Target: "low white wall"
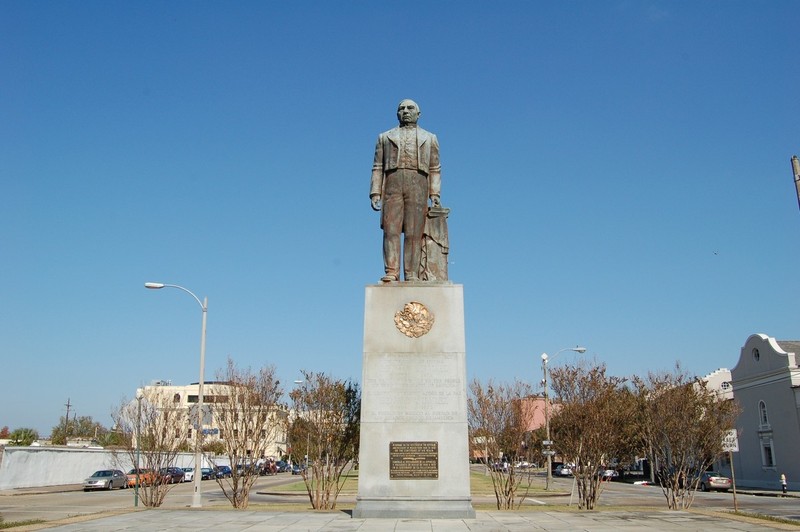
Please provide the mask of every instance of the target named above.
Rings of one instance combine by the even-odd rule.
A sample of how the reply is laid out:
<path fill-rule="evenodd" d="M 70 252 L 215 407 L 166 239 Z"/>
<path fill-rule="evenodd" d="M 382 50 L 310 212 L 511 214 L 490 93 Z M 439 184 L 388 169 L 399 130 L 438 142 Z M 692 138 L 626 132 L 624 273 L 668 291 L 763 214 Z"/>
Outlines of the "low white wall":
<path fill-rule="evenodd" d="M 106 469 L 120 469 L 127 473 L 134 465 L 126 452 L 113 452 L 102 449 L 72 448 L 64 447 L 5 447 L 0 464 L 0 490 L 61 485 L 80 484 L 97 470 Z M 194 465 L 194 453 L 179 453 L 173 465 L 180 467 L 188 467 Z M 227 458 L 218 457 L 215 461 L 218 465 L 229 465 Z M 209 462 L 205 461 L 203 465 L 207 466 Z"/>

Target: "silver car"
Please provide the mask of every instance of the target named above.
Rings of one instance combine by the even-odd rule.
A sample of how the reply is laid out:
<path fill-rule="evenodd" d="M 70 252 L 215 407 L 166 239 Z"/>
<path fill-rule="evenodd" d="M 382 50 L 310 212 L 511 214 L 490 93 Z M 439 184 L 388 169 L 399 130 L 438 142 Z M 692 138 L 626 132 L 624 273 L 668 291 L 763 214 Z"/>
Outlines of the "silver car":
<path fill-rule="evenodd" d="M 732 482 L 730 478 L 720 475 L 719 473 L 706 471 L 701 477 L 699 486 L 702 491 L 719 490 L 726 491 L 732 487 Z"/>
<path fill-rule="evenodd" d="M 115 487 L 122 488 L 127 488 L 128 484 L 127 477 L 121 470 L 97 470 L 93 475 L 85 480 L 83 486 L 84 491 L 88 491 L 94 489 L 103 489 L 110 490 Z"/>

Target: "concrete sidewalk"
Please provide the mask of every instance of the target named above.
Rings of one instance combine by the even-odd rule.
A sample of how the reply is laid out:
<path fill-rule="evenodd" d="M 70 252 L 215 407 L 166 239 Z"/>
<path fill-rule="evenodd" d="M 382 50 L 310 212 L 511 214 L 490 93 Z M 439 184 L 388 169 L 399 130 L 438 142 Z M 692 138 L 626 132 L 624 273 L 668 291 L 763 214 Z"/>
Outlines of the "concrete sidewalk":
<path fill-rule="evenodd" d="M 571 531 L 577 530 L 602 532 L 619 530 L 634 531 L 647 530 L 670 531 L 760 532 L 766 529 L 797 530 L 797 527 L 764 521 L 740 518 L 736 519 L 691 512 L 673 511 L 614 511 L 570 512 L 547 511 L 521 512 L 478 511 L 476 519 L 352 519 L 347 512 L 292 512 L 216 510 L 172 510 L 150 509 L 128 512 L 112 516 L 75 518 L 70 524 L 28 526 L 13 529 L 22 532 L 46 529 L 51 531 L 74 532 L 99 532 L 137 530 L 234 532 L 239 531 L 294 532 L 329 531 L 342 532 L 486 532 Z"/>

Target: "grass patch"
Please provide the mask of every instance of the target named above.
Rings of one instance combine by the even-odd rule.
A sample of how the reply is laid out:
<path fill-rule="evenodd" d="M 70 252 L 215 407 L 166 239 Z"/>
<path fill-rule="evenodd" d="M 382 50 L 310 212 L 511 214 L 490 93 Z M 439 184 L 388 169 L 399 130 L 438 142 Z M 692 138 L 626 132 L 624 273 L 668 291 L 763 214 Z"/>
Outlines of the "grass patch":
<path fill-rule="evenodd" d="M 340 493 L 341 494 L 353 494 L 357 493 L 358 473 L 356 470 L 352 470 L 342 475 L 344 479 L 344 484 Z M 307 493 L 305 482 L 304 482 L 300 476 L 298 481 L 278 487 L 275 491 L 291 493 Z"/>
<path fill-rule="evenodd" d="M 16 527 L 31 525 L 41 524 L 47 522 L 41 519 L 34 519 L 32 520 L 18 521 L 8 522 L 0 521 L 0 529 L 8 529 Z"/>
<path fill-rule="evenodd" d="M 728 512 L 732 515 L 745 517 L 778 523 L 785 524 L 793 525 L 800 528 L 800 523 L 796 520 L 756 513 L 739 511 L 735 511 L 733 512 Z"/>
<path fill-rule="evenodd" d="M 482 472 L 470 471 L 470 490 L 472 496 L 495 496 L 491 475 Z M 521 496 L 527 492 L 527 496 L 550 494 L 555 494 L 554 490 L 546 491 L 544 483 L 540 482 L 537 483 L 535 477 L 531 476 L 531 486 L 527 487 L 528 481 L 524 477 L 517 490 L 517 495 Z M 561 492 L 556 493 L 561 494 Z"/>

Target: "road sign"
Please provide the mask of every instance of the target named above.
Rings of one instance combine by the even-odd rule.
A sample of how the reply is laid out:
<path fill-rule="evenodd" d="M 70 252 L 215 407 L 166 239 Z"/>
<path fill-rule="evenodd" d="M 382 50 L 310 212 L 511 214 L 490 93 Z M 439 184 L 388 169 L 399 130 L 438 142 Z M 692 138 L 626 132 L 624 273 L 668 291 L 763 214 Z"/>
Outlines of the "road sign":
<path fill-rule="evenodd" d="M 542 443 L 545 446 L 549 446 L 553 444 L 553 441 L 551 440 L 543 440 Z"/>
<path fill-rule="evenodd" d="M 204 403 L 202 411 L 202 424 L 205 425 L 211 424 L 212 420 L 212 414 L 211 407 Z M 197 412 L 198 404 L 192 404 L 189 408 L 188 416 L 192 423 L 193 427 L 197 428 Z"/>
<path fill-rule="evenodd" d="M 723 438 L 723 452 L 739 452 L 738 439 L 737 429 L 732 429 L 727 432 Z"/>
<path fill-rule="evenodd" d="M 557 453 L 553 450 L 546 450 L 548 449 L 544 450 L 543 449 L 542 454 L 545 456 L 553 456 Z"/>

